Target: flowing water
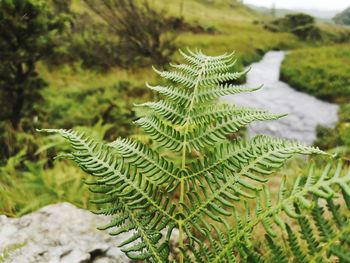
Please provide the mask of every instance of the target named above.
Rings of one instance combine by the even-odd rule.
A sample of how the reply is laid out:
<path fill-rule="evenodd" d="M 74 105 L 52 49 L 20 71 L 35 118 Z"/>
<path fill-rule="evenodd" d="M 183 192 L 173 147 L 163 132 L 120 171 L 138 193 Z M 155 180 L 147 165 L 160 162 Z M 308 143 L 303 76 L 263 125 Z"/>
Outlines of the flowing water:
<path fill-rule="evenodd" d="M 249 136 L 253 136 L 257 134 L 266 134 L 291 139 L 295 139 L 310 145 L 316 138 L 316 128 L 317 124 L 328 127 L 333 127 L 338 119 L 337 113 L 338 109 L 338 105 L 329 103 L 319 100 L 312 96 L 295 90 L 287 84 L 279 80 L 279 75 L 281 64 L 285 56 L 285 52 L 281 51 L 270 51 L 265 55 L 261 61 L 251 65 L 251 69 L 247 76 L 247 87 L 255 87 L 264 84 L 263 88 L 255 92 L 226 96 L 222 98 L 223 101 L 237 104 L 238 105 L 264 109 L 274 113 L 281 114 L 287 113 L 289 115 L 278 120 L 273 121 L 255 122 L 248 127 L 248 132 Z"/>

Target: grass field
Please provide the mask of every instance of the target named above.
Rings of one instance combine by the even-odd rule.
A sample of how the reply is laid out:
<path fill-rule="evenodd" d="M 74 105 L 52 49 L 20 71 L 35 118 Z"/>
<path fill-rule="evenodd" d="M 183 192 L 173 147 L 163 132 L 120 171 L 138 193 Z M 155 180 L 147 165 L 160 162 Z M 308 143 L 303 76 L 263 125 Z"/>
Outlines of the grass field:
<path fill-rule="evenodd" d="M 350 156 L 350 63 L 350 45 L 336 45 L 331 46 L 314 48 L 306 48 L 292 51 L 286 58 L 282 65 L 281 78 L 293 86 L 293 87 L 327 101 L 338 103 L 340 104 L 339 117 L 339 121 L 334 129 L 319 128 L 319 138 L 315 143 L 324 149 L 329 149 L 333 148 L 342 155 Z"/>
<path fill-rule="evenodd" d="M 281 77 L 285 81 L 290 83 L 293 87 L 306 92 L 324 100 L 335 102 L 348 102 L 350 97 L 350 63 L 350 46 L 348 45 L 338 45 L 314 48 L 306 48 L 292 51 L 286 58 L 282 64 Z"/>
<path fill-rule="evenodd" d="M 159 0 L 151 0 L 151 4 L 171 16 L 183 17 L 186 22 L 195 25 L 199 25 L 204 28 L 214 27 L 215 33 L 200 33 L 184 32 L 180 33 L 176 41 L 179 48 L 202 48 L 204 52 L 212 55 L 235 51 L 239 57 L 239 66 L 246 65 L 254 61 L 259 60 L 264 53 L 272 49 L 287 49 L 297 47 L 302 45 L 293 34 L 285 33 L 273 33 L 265 30 L 262 26 L 253 22 L 264 18 L 261 15 L 241 4 L 231 4 L 235 1 L 222 0 L 214 1 L 179 0 L 166 2 Z M 51 88 L 63 89 L 73 87 L 77 89 L 86 89 L 91 86 L 101 86 L 122 80 L 127 80 L 138 85 L 142 84 L 146 81 L 151 81 L 155 79 L 155 74 L 150 74 L 150 67 L 144 68 L 139 68 L 133 71 L 116 68 L 112 69 L 106 73 L 96 73 L 83 70 L 78 66 L 75 66 L 73 71 L 66 66 L 47 71 L 43 66 L 40 70 L 44 78 L 48 80 Z M 74 0 L 72 4 L 72 10 L 76 12 L 88 12 L 91 16 L 91 20 L 97 23 L 102 21 L 81 1 Z M 178 54 L 175 53 L 173 60 L 178 58 Z"/>

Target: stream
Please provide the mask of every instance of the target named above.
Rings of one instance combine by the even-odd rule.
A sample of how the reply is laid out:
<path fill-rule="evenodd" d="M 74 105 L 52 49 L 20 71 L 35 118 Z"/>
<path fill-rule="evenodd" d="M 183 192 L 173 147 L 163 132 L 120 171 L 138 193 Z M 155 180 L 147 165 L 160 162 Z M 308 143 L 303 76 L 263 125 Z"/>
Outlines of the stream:
<path fill-rule="evenodd" d="M 307 144 L 311 145 L 316 138 L 316 129 L 317 125 L 329 127 L 333 127 L 336 123 L 338 119 L 337 113 L 338 109 L 338 105 L 322 101 L 305 93 L 297 91 L 287 84 L 279 80 L 280 68 L 286 53 L 283 51 L 270 51 L 265 55 L 261 61 L 252 64 L 250 72 L 247 75 L 247 87 L 256 87 L 264 84 L 263 88 L 254 92 L 226 96 L 221 99 L 225 102 L 232 103 L 237 105 L 246 106 L 268 110 L 273 113 L 282 114 L 286 113 L 289 115 L 278 120 L 273 121 L 255 122 L 248 127 L 248 135 L 251 137 L 257 134 L 264 134 L 279 137 L 298 140 Z"/>

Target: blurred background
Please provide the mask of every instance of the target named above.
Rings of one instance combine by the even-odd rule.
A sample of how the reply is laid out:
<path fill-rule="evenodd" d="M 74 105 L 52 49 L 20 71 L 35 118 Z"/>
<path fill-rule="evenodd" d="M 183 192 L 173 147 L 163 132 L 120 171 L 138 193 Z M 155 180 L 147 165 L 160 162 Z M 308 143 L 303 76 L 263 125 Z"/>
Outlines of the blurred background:
<path fill-rule="evenodd" d="M 133 104 L 153 99 L 154 95 L 145 87 L 145 82 L 156 84 L 158 80 L 151 67 L 166 68 L 170 61 L 181 62 L 177 49 L 197 48 L 208 54 L 218 55 L 224 52 L 236 51 L 238 61 L 236 69 L 241 70 L 245 67 L 253 67 L 246 78 L 239 81 L 253 87 L 265 83 L 265 88 L 253 95 L 222 99 L 230 102 L 269 109 L 276 112 L 290 114 L 287 118 L 276 123 L 258 124 L 249 128 L 246 135 L 265 133 L 300 140 L 339 155 L 349 161 L 350 132 L 350 0 L 325 1 L 247 0 L 175 0 L 171 1 L 153 0 L 146 1 L 126 0 L 0 0 L 0 213 L 12 217 L 24 215 L 48 204 L 67 201 L 86 209 L 89 195 L 82 182 L 83 172 L 67 160 L 53 159 L 59 151 L 65 151 L 67 147 L 59 137 L 45 135 L 35 132 L 37 128 L 74 128 L 85 131 L 95 138 L 109 141 L 121 136 L 130 136 L 152 144 L 132 123 L 139 115 Z M 303 162 L 288 164 L 284 173 L 289 173 L 291 169 L 305 170 Z"/>

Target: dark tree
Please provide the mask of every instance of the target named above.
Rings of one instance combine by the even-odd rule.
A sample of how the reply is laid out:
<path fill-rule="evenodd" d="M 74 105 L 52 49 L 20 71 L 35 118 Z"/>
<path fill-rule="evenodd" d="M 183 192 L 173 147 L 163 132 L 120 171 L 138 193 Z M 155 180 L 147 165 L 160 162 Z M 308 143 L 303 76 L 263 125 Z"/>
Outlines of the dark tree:
<path fill-rule="evenodd" d="M 321 34 L 320 29 L 316 26 L 314 17 L 310 16 L 311 15 L 300 13 L 295 14 L 287 14 L 285 17 L 276 19 L 270 23 L 265 25 L 265 28 L 272 31 L 279 32 L 288 32 L 292 33 L 302 40 L 319 40 L 322 38 Z"/>
<path fill-rule="evenodd" d="M 36 107 L 41 100 L 40 90 L 45 86 L 45 82 L 41 79 L 36 70 L 36 66 L 37 62 L 52 52 L 54 45 L 54 40 L 56 34 L 63 24 L 61 18 L 52 16 L 48 8 L 44 2 L 27 0 L 0 0 L 0 56 L 1 60 L 0 65 L 0 121 L 10 121 L 14 129 L 18 129 L 21 125 L 21 120 L 25 117 L 33 117 L 36 113 Z"/>
<path fill-rule="evenodd" d="M 154 63 L 162 64 L 168 62 L 168 59 L 175 50 L 174 40 L 176 36 L 174 33 L 172 19 L 165 16 L 163 12 L 158 11 L 151 7 L 147 1 L 137 2 L 134 0 L 84 0 L 90 8 L 104 20 L 116 34 L 120 41 L 120 48 L 124 54 L 126 54 L 131 61 L 128 62 L 134 62 L 143 58 L 148 58 L 152 59 Z"/>

